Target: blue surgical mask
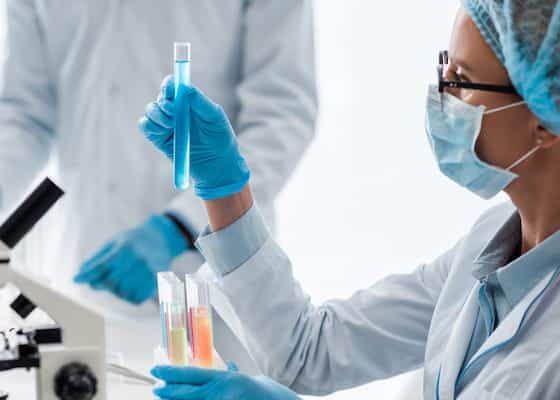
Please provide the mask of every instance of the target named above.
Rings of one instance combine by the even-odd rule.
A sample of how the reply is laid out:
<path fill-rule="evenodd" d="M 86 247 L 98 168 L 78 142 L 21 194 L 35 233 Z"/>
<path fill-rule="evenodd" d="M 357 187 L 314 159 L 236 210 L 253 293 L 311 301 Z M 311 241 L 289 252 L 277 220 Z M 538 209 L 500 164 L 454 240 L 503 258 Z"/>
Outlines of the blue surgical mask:
<path fill-rule="evenodd" d="M 541 146 L 537 146 L 505 169 L 491 165 L 481 160 L 475 152 L 476 141 L 480 133 L 483 116 L 523 105 L 523 101 L 511 104 L 506 106 L 488 110 L 483 106 L 473 106 L 447 93 L 439 93 L 437 85 L 430 85 L 428 94 L 426 114 L 426 132 L 434 155 L 439 168 L 446 176 L 458 184 L 485 199 L 490 199 L 508 186 L 512 181 L 518 177 L 512 170 L 538 150 Z"/>

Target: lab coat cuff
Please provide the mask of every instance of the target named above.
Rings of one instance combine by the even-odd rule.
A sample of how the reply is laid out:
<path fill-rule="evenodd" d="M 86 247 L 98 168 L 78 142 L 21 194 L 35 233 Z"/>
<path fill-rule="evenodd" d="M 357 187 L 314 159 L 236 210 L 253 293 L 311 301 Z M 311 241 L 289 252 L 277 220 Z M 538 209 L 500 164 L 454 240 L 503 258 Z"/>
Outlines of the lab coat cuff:
<path fill-rule="evenodd" d="M 198 199 L 190 192 L 185 192 L 172 201 L 166 212 L 170 213 L 177 218 L 190 233 L 196 238 L 207 224 L 208 219 L 202 202 Z"/>
<path fill-rule="evenodd" d="M 216 232 L 211 232 L 210 228 L 207 226 L 197 241 L 196 246 L 206 260 L 217 276 L 224 276 L 234 271 L 257 253 L 270 237 L 270 233 L 258 208 L 254 204 L 244 215 L 232 224 L 225 228 Z"/>

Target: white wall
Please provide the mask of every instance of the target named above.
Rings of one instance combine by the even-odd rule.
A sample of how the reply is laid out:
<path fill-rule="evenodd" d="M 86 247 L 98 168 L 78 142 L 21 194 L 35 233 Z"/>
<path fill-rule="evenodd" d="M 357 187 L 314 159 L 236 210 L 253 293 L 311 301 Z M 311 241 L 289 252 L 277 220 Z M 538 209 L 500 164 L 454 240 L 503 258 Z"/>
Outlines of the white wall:
<path fill-rule="evenodd" d="M 321 113 L 317 139 L 280 199 L 280 241 L 291 257 L 297 277 L 317 304 L 331 297 L 347 297 L 356 289 L 366 287 L 388 274 L 408 272 L 420 263 L 431 260 L 451 246 L 468 229 L 483 209 L 490 206 L 447 180 L 436 168 L 425 136 L 424 113 L 427 84 L 435 82 L 437 51 L 446 48 L 458 2 L 433 0 L 400 2 L 357 0 L 322 0 L 315 2 Z M 378 383 L 328 397 L 333 400 L 415 398 L 401 393 L 404 385 L 414 377 L 404 377 Z"/>

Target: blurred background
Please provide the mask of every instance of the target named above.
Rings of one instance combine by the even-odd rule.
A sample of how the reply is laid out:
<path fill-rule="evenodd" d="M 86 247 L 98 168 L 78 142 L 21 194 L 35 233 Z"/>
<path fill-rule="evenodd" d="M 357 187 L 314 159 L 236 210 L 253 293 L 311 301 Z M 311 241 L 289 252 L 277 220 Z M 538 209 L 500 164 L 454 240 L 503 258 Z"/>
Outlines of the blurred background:
<path fill-rule="evenodd" d="M 322 0 L 315 3 L 315 18 L 320 99 L 320 116 L 317 138 L 279 200 L 278 234 L 280 242 L 292 259 L 296 275 L 317 304 L 334 297 L 343 298 L 391 273 L 407 273 L 420 263 L 431 260 L 447 249 L 466 232 L 480 213 L 492 204 L 480 200 L 446 179 L 436 168 L 424 133 L 424 110 L 427 84 L 434 82 L 437 51 L 446 48 L 458 1 L 386 2 L 381 3 L 362 0 Z M 416 372 L 330 396 L 328 400 L 347 400 L 381 398 L 387 400 L 420 398 L 420 373 Z M 0 35 L 5 27 L 4 15 L 0 14 Z M 0 10 L 4 11 L 4 0 L 0 0 Z"/>

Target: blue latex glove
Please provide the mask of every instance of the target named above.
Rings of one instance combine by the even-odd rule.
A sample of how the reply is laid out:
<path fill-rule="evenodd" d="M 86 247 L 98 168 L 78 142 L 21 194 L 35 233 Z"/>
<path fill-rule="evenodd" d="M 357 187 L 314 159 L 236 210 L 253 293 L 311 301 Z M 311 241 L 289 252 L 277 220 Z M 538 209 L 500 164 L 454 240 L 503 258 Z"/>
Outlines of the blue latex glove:
<path fill-rule="evenodd" d="M 156 273 L 169 269 L 173 259 L 188 249 L 188 243 L 173 221 L 164 215 L 154 215 L 137 228 L 121 233 L 103 247 L 91 258 L 82 265 L 79 272 L 73 279 L 77 283 L 89 284 L 93 289 L 107 290 L 119 297 L 134 304 L 139 304 L 155 295 L 156 289 Z"/>
<path fill-rule="evenodd" d="M 229 371 L 210 370 L 191 367 L 157 366 L 151 372 L 153 376 L 164 382 L 164 386 L 155 389 L 154 394 L 164 400 L 301 400 L 296 394 L 287 388 L 265 377 L 252 377 L 238 372 L 234 364 L 229 364 Z"/>
<path fill-rule="evenodd" d="M 250 175 L 249 169 L 239 151 L 237 141 L 232 127 L 223 109 L 208 98 L 196 87 L 190 87 L 186 98 L 187 109 L 179 111 L 190 113 L 190 173 L 194 183 L 194 191 L 196 195 L 205 200 L 222 198 L 241 191 L 248 182 Z M 171 159 L 173 158 L 173 141 L 175 121 L 174 85 L 173 76 L 168 76 L 163 82 L 160 94 L 156 102 L 150 103 L 147 107 L 145 116 L 139 120 L 139 128 L 151 142 Z"/>

